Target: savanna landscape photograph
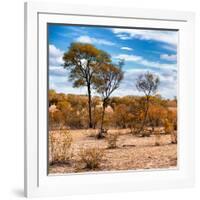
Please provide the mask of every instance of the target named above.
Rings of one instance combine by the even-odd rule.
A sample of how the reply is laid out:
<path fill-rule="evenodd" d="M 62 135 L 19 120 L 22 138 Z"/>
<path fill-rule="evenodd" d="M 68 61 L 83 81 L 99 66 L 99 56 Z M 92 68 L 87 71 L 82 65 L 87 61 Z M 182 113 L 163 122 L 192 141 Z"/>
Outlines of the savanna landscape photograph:
<path fill-rule="evenodd" d="M 130 170 L 177 169 L 178 158 L 177 153 L 178 138 L 177 115 L 178 102 L 177 97 L 177 58 L 178 32 L 174 30 L 164 30 L 137 28 L 110 27 L 81 25 L 48 24 L 48 105 L 48 174 L 62 174 L 92 172 L 121 172 Z"/>

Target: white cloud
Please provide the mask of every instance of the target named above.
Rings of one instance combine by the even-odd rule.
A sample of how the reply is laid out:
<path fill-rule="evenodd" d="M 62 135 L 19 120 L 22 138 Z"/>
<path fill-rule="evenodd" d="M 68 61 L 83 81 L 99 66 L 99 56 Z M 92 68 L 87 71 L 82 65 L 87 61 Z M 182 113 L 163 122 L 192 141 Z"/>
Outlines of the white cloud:
<path fill-rule="evenodd" d="M 65 67 L 59 66 L 49 66 L 49 71 L 51 76 L 61 76 L 59 77 L 63 76 L 67 78 L 68 78 L 68 74 L 66 69 L 63 68 Z"/>
<path fill-rule="evenodd" d="M 66 76 L 58 76 L 50 75 L 49 80 L 49 88 L 52 89 L 57 90 L 55 91 L 60 92 L 68 94 L 87 94 L 87 90 L 86 87 L 74 88 L 73 86 L 73 82 L 69 81 L 68 79 L 68 75 Z"/>
<path fill-rule="evenodd" d="M 160 77 L 160 86 L 158 91 L 163 97 L 168 98 L 172 98 L 177 95 L 176 91 L 177 83 L 177 72 L 176 65 L 167 64 L 163 64 L 149 61 L 140 56 L 134 55 L 121 54 L 114 57 L 120 59 L 124 59 L 127 61 L 138 63 L 146 66 L 146 68 L 140 68 L 124 69 L 125 73 L 124 74 L 124 78 L 121 83 L 119 88 L 113 92 L 112 96 L 138 95 L 143 95 L 142 93 L 138 92 L 135 86 L 136 79 L 139 75 L 148 71 L 154 73 Z M 72 82 L 70 82 L 68 78 L 70 73 L 59 64 L 64 62 L 61 60 L 63 53 L 60 49 L 55 47 L 54 45 L 49 45 L 49 58 L 51 62 L 49 68 L 50 75 L 49 80 L 49 87 L 56 90 L 58 92 L 70 93 L 77 94 L 87 94 L 86 88 L 84 87 L 77 88 L 73 88 Z M 93 94 L 98 95 L 94 92 L 93 90 Z M 56 63 L 54 64 L 51 63 Z"/>
<path fill-rule="evenodd" d="M 128 69 L 124 70 L 124 78 L 121 83 L 119 88 L 112 93 L 112 96 L 117 96 L 136 95 L 140 96 L 144 94 L 143 93 L 138 91 L 135 86 L 136 81 L 139 75 L 148 72 L 146 71 L 156 74 L 160 79 L 160 84 L 158 88 L 158 92 L 157 93 L 162 95 L 163 97 L 168 98 L 173 98 L 177 93 L 177 75 L 176 71 L 169 69 L 165 69 L 161 71 L 156 71 L 156 69 L 151 69 L 131 68 L 133 69 Z M 49 84 L 50 88 L 54 89 L 58 92 L 70 93 L 75 94 L 87 94 L 86 88 L 84 87 L 77 88 L 73 88 L 72 81 L 71 83 L 68 79 L 68 71 L 60 67 L 53 67 L 53 65 L 50 69 L 54 71 L 54 73 L 51 71 L 49 80 L 50 80 Z M 99 95 L 93 91 L 93 95 Z"/>
<path fill-rule="evenodd" d="M 129 36 L 125 34 L 117 34 L 117 35 L 120 39 L 125 40 L 131 39 L 130 36 Z"/>
<path fill-rule="evenodd" d="M 166 54 L 161 54 L 160 57 L 161 59 L 169 61 L 176 61 L 177 59 L 177 55 L 175 54 L 170 54 L 172 55 Z"/>
<path fill-rule="evenodd" d="M 102 38 L 97 38 L 86 36 L 81 36 L 76 39 L 77 42 L 86 43 L 95 44 L 106 45 L 111 46 L 115 45 L 114 43 L 107 40 L 101 39 Z"/>
<path fill-rule="evenodd" d="M 177 45 L 167 44 L 165 44 L 161 46 L 162 48 L 170 51 L 176 52 L 177 50 Z"/>
<path fill-rule="evenodd" d="M 64 53 L 59 49 L 54 46 L 55 45 L 50 44 L 49 47 L 49 56 L 52 57 L 58 57 L 62 55 Z"/>
<path fill-rule="evenodd" d="M 126 61 L 131 61 L 135 62 L 140 61 L 143 59 L 141 56 L 132 55 L 124 54 L 118 54 L 120 55 L 113 56 L 113 58 L 120 59 L 122 59 Z"/>
<path fill-rule="evenodd" d="M 176 64 L 165 64 L 157 62 L 154 62 L 147 60 L 140 56 L 134 55 L 122 54 L 118 54 L 120 55 L 113 56 L 113 58 L 118 59 L 122 59 L 126 61 L 135 62 L 141 65 L 142 65 L 153 68 L 164 69 L 164 68 L 167 69 L 176 69 Z"/>
<path fill-rule="evenodd" d="M 135 38 L 142 40 L 152 40 L 167 43 L 174 45 L 177 45 L 178 39 L 178 34 L 177 36 L 176 32 L 168 31 L 150 30 L 132 29 L 125 29 L 113 28 L 112 30 L 116 35 L 118 37 L 123 40 L 125 40 Z"/>
<path fill-rule="evenodd" d="M 133 49 L 129 47 L 121 47 L 122 50 L 132 51 Z"/>
<path fill-rule="evenodd" d="M 176 69 L 177 65 L 175 64 L 168 64 L 156 62 L 149 61 L 144 59 L 145 60 L 142 60 L 140 64 L 145 65 L 145 66 L 159 69 Z"/>
<path fill-rule="evenodd" d="M 63 64 L 63 60 L 62 57 L 64 52 L 59 49 L 53 45 L 51 43 L 49 46 L 49 63 L 50 65 L 54 65 L 55 67 L 55 65 L 59 66 L 59 65 Z"/>

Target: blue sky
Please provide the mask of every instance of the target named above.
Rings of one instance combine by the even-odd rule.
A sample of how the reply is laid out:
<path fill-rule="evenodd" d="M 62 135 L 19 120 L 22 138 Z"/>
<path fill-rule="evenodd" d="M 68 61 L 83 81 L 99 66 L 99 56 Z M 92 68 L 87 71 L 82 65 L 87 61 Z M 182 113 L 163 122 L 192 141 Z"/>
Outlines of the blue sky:
<path fill-rule="evenodd" d="M 74 26 L 54 24 L 50 24 L 48 27 L 49 59 L 49 85 L 50 89 L 54 89 L 59 92 L 78 94 L 86 94 L 86 88 L 73 88 L 71 83 L 68 79 L 68 71 L 61 66 L 63 63 L 62 57 L 63 53 L 67 51 L 72 42 L 77 42 L 90 43 L 110 54 L 113 62 L 117 62 L 121 59 L 125 59 L 125 64 L 123 68 L 124 72 L 124 78 L 120 86 L 113 94 L 113 96 L 136 95 L 143 95 L 139 93 L 135 87 L 136 78 L 141 74 L 149 71 L 159 76 L 160 80 L 160 85 L 157 93 L 162 95 L 165 98 L 174 98 L 177 94 L 177 55 L 178 35 L 177 31 L 156 30 L 138 29 L 130 29 L 106 27 L 84 26 Z M 96 95 L 94 90 L 92 94 Z"/>

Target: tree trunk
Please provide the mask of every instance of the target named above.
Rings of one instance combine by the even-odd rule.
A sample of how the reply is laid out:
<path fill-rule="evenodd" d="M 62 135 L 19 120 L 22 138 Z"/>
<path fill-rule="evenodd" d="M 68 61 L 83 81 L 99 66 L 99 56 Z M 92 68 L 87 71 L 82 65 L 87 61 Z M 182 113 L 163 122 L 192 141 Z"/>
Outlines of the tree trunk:
<path fill-rule="evenodd" d="M 92 128 L 95 129 L 96 127 L 97 122 L 96 121 L 96 117 L 95 119 L 96 115 L 96 105 L 94 105 L 93 110 L 93 117 Z"/>
<path fill-rule="evenodd" d="M 146 107 L 144 115 L 144 119 L 140 128 L 138 132 L 139 135 L 144 129 L 144 125 L 145 126 L 148 112 L 149 106 L 149 98 L 147 95 L 146 102 Z M 143 136 L 144 136 L 144 135 L 143 134 Z"/>
<path fill-rule="evenodd" d="M 89 120 L 88 127 L 91 128 L 92 128 L 92 120 L 91 105 L 91 88 L 89 82 L 87 86 L 88 92 L 88 106 Z"/>
<path fill-rule="evenodd" d="M 104 137 L 103 132 L 104 132 L 103 127 L 104 122 L 105 108 L 105 101 L 103 104 L 102 116 L 101 119 L 101 123 L 100 130 L 98 136 L 98 138 L 103 138 Z"/>
<path fill-rule="evenodd" d="M 152 126 L 152 134 L 154 134 L 155 130 L 155 126 L 153 124 Z"/>

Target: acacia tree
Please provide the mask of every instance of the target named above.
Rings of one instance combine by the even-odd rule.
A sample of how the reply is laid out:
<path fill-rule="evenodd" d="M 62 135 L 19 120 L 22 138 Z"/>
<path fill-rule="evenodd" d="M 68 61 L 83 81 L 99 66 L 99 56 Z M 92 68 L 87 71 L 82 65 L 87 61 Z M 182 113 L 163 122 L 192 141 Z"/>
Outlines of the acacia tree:
<path fill-rule="evenodd" d="M 88 124 L 89 128 L 92 128 L 92 123 L 91 102 L 91 88 L 95 74 L 100 66 L 105 63 L 109 63 L 111 61 L 110 59 L 110 55 L 103 51 L 98 49 L 92 45 L 91 44 L 81 43 L 72 43 L 70 46 L 68 51 L 64 53 L 63 59 L 64 61 L 64 68 L 68 69 L 70 73 L 69 77 L 70 81 L 73 81 L 73 86 L 76 87 L 81 87 L 86 86 L 87 88 L 88 100 L 88 106 L 89 120 Z"/>
<path fill-rule="evenodd" d="M 159 77 L 152 73 L 148 72 L 146 73 L 139 76 L 136 82 L 136 87 L 139 92 L 143 92 L 145 96 L 145 100 L 144 113 L 143 121 L 139 130 L 138 133 L 141 133 L 143 130 L 146 123 L 149 108 L 150 98 L 157 90 L 160 82 Z"/>
<path fill-rule="evenodd" d="M 121 62 L 117 65 L 115 65 L 111 63 L 107 63 L 101 66 L 101 67 L 95 77 L 94 84 L 94 88 L 101 96 L 103 105 L 102 106 L 102 110 L 101 121 L 100 130 L 98 136 L 98 138 L 103 138 L 104 136 L 104 132 L 103 127 L 104 123 L 105 109 L 108 104 L 109 98 L 112 93 L 119 87 L 120 83 L 123 78 L 123 72 L 122 70 L 123 62 Z"/>

